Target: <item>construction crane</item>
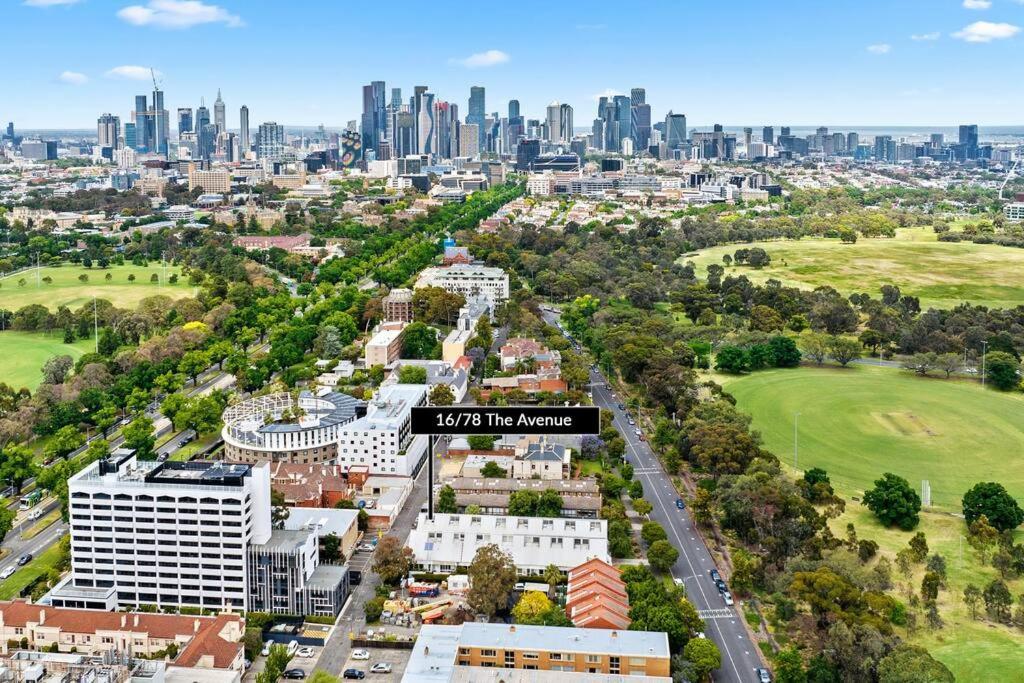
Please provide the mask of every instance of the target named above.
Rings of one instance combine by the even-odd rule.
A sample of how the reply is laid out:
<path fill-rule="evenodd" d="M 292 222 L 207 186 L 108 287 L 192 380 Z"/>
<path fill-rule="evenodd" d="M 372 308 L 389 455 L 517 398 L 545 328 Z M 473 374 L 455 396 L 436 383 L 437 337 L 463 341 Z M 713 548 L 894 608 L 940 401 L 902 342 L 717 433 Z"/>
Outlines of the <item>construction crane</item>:
<path fill-rule="evenodd" d="M 1020 159 L 1019 156 L 1014 162 L 1007 174 L 1006 178 L 1000 187 L 998 197 L 1000 201 L 1004 201 L 1004 191 L 1009 182 L 1012 180 L 1020 163 Z"/>
<path fill-rule="evenodd" d="M 159 85 L 157 79 L 155 75 L 155 71 L 151 66 L 151 75 L 153 82 L 154 91 L 159 90 Z"/>

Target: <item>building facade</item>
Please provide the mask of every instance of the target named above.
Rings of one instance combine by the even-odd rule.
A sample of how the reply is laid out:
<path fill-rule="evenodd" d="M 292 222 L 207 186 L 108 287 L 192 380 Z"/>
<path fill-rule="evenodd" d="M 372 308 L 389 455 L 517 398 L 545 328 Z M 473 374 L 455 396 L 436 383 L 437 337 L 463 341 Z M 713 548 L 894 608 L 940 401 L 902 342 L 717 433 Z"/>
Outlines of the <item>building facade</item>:
<path fill-rule="evenodd" d="M 380 387 L 377 396 L 368 404 L 365 415 L 338 428 L 337 462 L 345 471 L 356 465 L 368 466 L 370 474 L 392 474 L 408 476 L 417 470 L 426 453 L 427 437 L 411 435 L 411 408 L 427 404 L 427 385 L 395 384 Z"/>

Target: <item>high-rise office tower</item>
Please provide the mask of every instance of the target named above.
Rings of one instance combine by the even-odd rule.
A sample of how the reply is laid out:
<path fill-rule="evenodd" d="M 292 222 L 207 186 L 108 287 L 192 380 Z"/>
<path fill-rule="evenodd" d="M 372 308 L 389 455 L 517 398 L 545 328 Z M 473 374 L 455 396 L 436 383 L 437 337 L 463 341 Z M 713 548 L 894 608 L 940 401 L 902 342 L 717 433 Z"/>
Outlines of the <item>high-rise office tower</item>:
<path fill-rule="evenodd" d="M 397 111 L 403 104 L 402 99 L 402 93 L 400 87 L 393 87 L 391 90 L 391 97 L 390 106 L 393 110 Z"/>
<path fill-rule="evenodd" d="M 394 153 L 397 158 L 401 158 L 413 154 L 417 153 L 416 142 L 416 122 L 414 117 L 407 107 L 403 107 L 395 116 L 393 145 Z"/>
<path fill-rule="evenodd" d="M 284 127 L 274 122 L 265 122 L 259 126 L 257 145 L 257 157 L 261 159 L 266 159 L 272 161 L 278 161 L 282 159 L 284 155 Z"/>
<path fill-rule="evenodd" d="M 978 125 L 959 125 L 959 144 L 962 149 L 961 156 L 962 160 L 969 160 L 978 158 L 978 150 L 979 142 Z"/>
<path fill-rule="evenodd" d="M 227 132 L 226 123 L 225 103 L 222 98 L 220 89 L 218 89 L 217 99 L 215 100 L 214 109 L 214 122 L 218 135 Z"/>
<path fill-rule="evenodd" d="M 874 149 L 876 159 L 880 161 L 887 161 L 892 160 L 889 154 L 889 149 L 892 142 L 891 136 L 886 136 L 876 136 L 874 140 Z"/>
<path fill-rule="evenodd" d="M 363 86 L 363 110 L 360 129 L 362 138 L 363 151 L 370 150 L 376 151 L 377 146 L 383 138 L 386 128 L 385 85 L 384 81 L 374 81 L 367 85 Z"/>
<path fill-rule="evenodd" d="M 771 126 L 764 126 L 762 133 L 762 141 L 766 144 L 774 144 L 774 128 Z"/>
<path fill-rule="evenodd" d="M 832 152 L 835 154 L 839 154 L 846 151 L 846 135 L 839 132 L 832 133 Z"/>
<path fill-rule="evenodd" d="M 635 142 L 634 147 L 636 151 L 646 151 L 650 143 L 651 133 L 651 109 L 650 105 L 643 102 L 631 104 L 631 136 Z M 634 95 L 639 91 L 642 98 L 643 95 L 643 89 L 633 89 Z"/>
<path fill-rule="evenodd" d="M 547 139 L 549 142 L 556 143 L 562 139 L 560 124 L 561 124 L 561 106 L 559 102 L 554 101 L 546 108 L 546 117 Z"/>
<path fill-rule="evenodd" d="M 944 144 L 944 134 L 940 133 L 934 133 L 930 135 L 930 142 L 931 146 L 936 147 L 942 147 Z"/>
<path fill-rule="evenodd" d="M 421 101 L 422 95 L 428 92 L 428 86 L 414 86 L 414 92 L 410 99 L 410 111 L 414 118 L 414 133 L 415 137 L 414 142 L 416 152 L 417 154 L 421 144 L 419 137 L 419 129 Z"/>
<path fill-rule="evenodd" d="M 179 136 L 183 133 L 192 132 L 193 128 L 193 110 L 188 107 L 182 107 L 177 109 L 177 127 Z"/>
<path fill-rule="evenodd" d="M 201 104 L 196 110 L 194 130 L 197 137 L 197 156 L 201 159 L 210 159 L 216 147 L 216 126 L 211 122 L 209 109 L 205 105 L 204 101 L 201 98 Z"/>
<path fill-rule="evenodd" d="M 859 134 L 856 132 L 849 132 L 846 137 L 846 147 L 847 151 L 851 152 L 856 153 L 857 149 L 859 145 Z"/>
<path fill-rule="evenodd" d="M 664 137 L 666 146 L 668 150 L 677 149 L 683 147 L 687 140 L 687 129 L 686 118 L 684 114 L 673 114 L 670 109 L 666 117 L 664 128 L 665 132 Z"/>
<path fill-rule="evenodd" d="M 477 125 L 479 137 L 478 144 L 478 149 L 483 149 L 485 140 L 485 120 L 486 116 L 485 97 L 485 88 L 481 86 L 471 86 L 466 122 Z"/>
<path fill-rule="evenodd" d="M 561 104 L 559 111 L 559 128 L 562 142 L 570 142 L 574 134 L 573 117 L 573 108 L 568 104 Z"/>
<path fill-rule="evenodd" d="M 8 138 L 13 139 L 15 135 L 14 122 L 8 122 L 7 126 L 7 130 L 6 134 Z"/>
<path fill-rule="evenodd" d="M 786 137 L 790 136 L 791 134 L 791 128 L 788 126 L 782 126 L 780 130 L 780 135 Z"/>
<path fill-rule="evenodd" d="M 593 145 L 595 149 L 602 150 L 604 149 L 604 120 L 600 118 L 594 118 L 592 125 L 592 131 Z"/>
<path fill-rule="evenodd" d="M 540 139 L 525 139 L 520 141 L 517 147 L 516 168 L 517 171 L 525 171 L 529 170 L 532 163 L 540 154 Z"/>
<path fill-rule="evenodd" d="M 169 125 L 169 114 L 164 105 L 164 92 L 155 86 L 152 93 L 151 110 L 151 116 L 153 123 L 152 151 L 161 154 L 166 155 L 168 151 Z"/>
<path fill-rule="evenodd" d="M 751 127 L 743 127 L 744 141 L 745 146 L 749 151 L 752 141 L 752 137 L 753 131 Z"/>
<path fill-rule="evenodd" d="M 434 140 L 435 116 L 434 105 L 435 97 L 433 93 L 423 91 L 417 95 L 417 142 L 419 154 L 431 155 L 435 153 L 433 146 Z"/>
<path fill-rule="evenodd" d="M 124 125 L 124 144 L 125 148 L 136 150 L 138 148 L 137 131 L 136 124 L 133 122 L 126 122 Z"/>
<path fill-rule="evenodd" d="M 631 106 L 638 106 L 646 103 L 646 92 L 644 88 L 632 88 L 630 94 Z"/>
<path fill-rule="evenodd" d="M 244 158 L 251 148 L 249 120 L 249 108 L 244 104 L 240 109 L 240 131 L 238 144 L 240 157 Z"/>
<path fill-rule="evenodd" d="M 616 133 L 615 146 L 609 149 L 621 150 L 623 139 L 632 135 L 632 105 L 630 97 L 618 95 L 613 98 L 613 102 L 615 110 Z"/>
<path fill-rule="evenodd" d="M 452 138 L 452 105 L 445 101 L 435 101 L 434 110 L 434 138 L 432 147 L 433 152 L 440 157 L 445 158 L 451 158 Z"/>
<path fill-rule="evenodd" d="M 508 117 L 510 122 L 514 119 L 518 119 L 520 116 L 520 102 L 516 99 L 511 99 L 508 104 Z"/>
<path fill-rule="evenodd" d="M 102 148 L 107 148 L 116 149 L 118 145 L 118 140 L 120 136 L 120 118 L 109 113 L 105 113 L 98 118 L 97 123 L 98 146 Z"/>
<path fill-rule="evenodd" d="M 132 114 L 132 119 L 136 126 L 136 149 L 139 151 L 148 151 L 151 145 L 151 139 L 152 123 L 147 103 L 147 95 L 137 95 L 135 98 L 135 107 Z"/>
<path fill-rule="evenodd" d="M 467 123 L 460 126 L 459 137 L 459 156 L 473 158 L 479 155 L 479 132 L 477 124 Z"/>

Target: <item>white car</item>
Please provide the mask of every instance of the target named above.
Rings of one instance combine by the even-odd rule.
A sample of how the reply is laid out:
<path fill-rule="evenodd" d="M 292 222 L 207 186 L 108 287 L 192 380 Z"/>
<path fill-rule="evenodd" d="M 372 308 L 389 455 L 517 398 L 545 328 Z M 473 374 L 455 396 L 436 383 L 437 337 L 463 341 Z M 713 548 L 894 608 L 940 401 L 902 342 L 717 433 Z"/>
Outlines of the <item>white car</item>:
<path fill-rule="evenodd" d="M 639 429 L 635 429 L 634 432 L 637 437 L 642 436 L 642 431 Z"/>
<path fill-rule="evenodd" d="M 674 584 L 679 587 L 683 588 L 684 587 L 684 583 L 683 579 L 676 577 L 673 580 Z"/>
<path fill-rule="evenodd" d="M 296 652 L 296 656 L 302 658 L 312 658 L 315 654 L 315 650 L 311 647 L 305 646 L 307 647 L 300 647 Z"/>
<path fill-rule="evenodd" d="M 364 661 L 369 659 L 370 655 L 368 651 L 364 649 L 358 649 L 351 652 L 351 657 L 353 660 Z"/>
<path fill-rule="evenodd" d="M 263 647 L 261 651 L 261 656 L 269 656 L 271 649 L 274 644 L 274 640 L 269 640 L 265 642 Z"/>
<path fill-rule="evenodd" d="M 380 674 L 384 674 L 391 673 L 392 667 L 390 663 L 384 662 L 378 662 L 373 665 L 370 669 L 370 673 Z"/>
<path fill-rule="evenodd" d="M 722 595 L 724 601 L 727 606 L 732 606 L 734 603 L 734 599 L 729 591 L 724 591 Z"/>
<path fill-rule="evenodd" d="M 371 552 L 375 551 L 375 546 L 369 543 L 360 544 L 356 549 L 360 551 Z"/>
<path fill-rule="evenodd" d="M 17 568 L 13 565 L 5 568 L 0 574 L 0 579 L 6 579 L 13 575 L 16 572 Z"/>

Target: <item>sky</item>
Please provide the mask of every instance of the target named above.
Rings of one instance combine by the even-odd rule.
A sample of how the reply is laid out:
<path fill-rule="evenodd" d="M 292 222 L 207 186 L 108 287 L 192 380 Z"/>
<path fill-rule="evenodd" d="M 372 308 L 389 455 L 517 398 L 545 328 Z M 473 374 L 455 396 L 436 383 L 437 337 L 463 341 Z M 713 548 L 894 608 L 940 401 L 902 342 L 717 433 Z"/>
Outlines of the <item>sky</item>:
<path fill-rule="evenodd" d="M 968 122 L 983 125 L 1024 124 L 1024 0 L 680 0 L 465 3 L 441 4 L 412 0 L 393 0 L 384 3 L 331 0 L 4 0 L 4 63 L 0 70 L 0 122 L 14 121 L 17 128 L 93 128 L 98 115 L 109 112 L 128 120 L 134 96 L 151 91 L 150 67 L 157 72 L 173 122 L 176 107 L 211 105 L 221 87 L 231 129 L 238 126 L 238 106 L 248 104 L 251 125 L 271 120 L 290 125 L 343 126 L 361 113 L 361 85 L 377 79 L 402 89 L 406 101 L 416 84 L 428 85 L 438 98 L 457 103 L 464 118 L 471 85 L 487 87 L 487 112 L 507 112 L 508 99 L 519 98 L 524 116 L 540 119 L 551 100 L 571 103 L 577 128 L 587 126 L 596 114 L 598 96 L 644 87 L 656 122 L 670 110 L 686 114 L 690 125 L 952 125 Z"/>

